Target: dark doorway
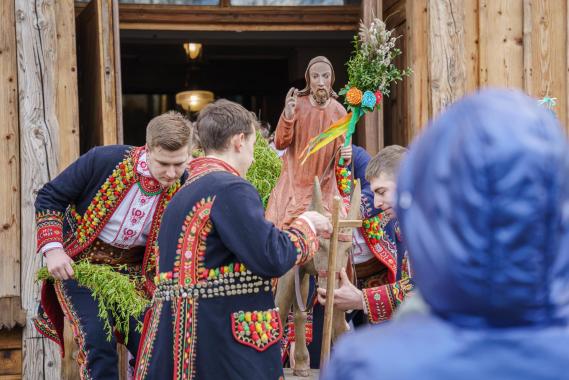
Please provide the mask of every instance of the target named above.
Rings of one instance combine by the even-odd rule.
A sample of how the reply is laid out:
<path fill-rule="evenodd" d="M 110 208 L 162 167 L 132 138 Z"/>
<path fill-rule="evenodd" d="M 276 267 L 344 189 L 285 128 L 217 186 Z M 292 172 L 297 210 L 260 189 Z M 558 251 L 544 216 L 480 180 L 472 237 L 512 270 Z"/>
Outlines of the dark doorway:
<path fill-rule="evenodd" d="M 333 62 L 336 76 L 334 90 L 339 90 L 346 82 L 347 74 L 344 65 L 351 51 L 352 32 L 209 32 L 135 31 L 121 31 L 121 52 L 124 140 L 126 144 L 143 145 L 146 125 L 151 118 L 170 109 L 182 110 L 175 102 L 176 93 L 186 90 L 207 90 L 213 92 L 216 98 L 225 98 L 238 102 L 256 114 L 274 129 L 283 107 L 285 94 L 291 86 L 302 88 L 304 84 L 304 71 L 309 60 L 316 55 L 325 55 Z M 202 43 L 202 54 L 195 60 L 188 59 L 182 44 L 188 41 Z"/>

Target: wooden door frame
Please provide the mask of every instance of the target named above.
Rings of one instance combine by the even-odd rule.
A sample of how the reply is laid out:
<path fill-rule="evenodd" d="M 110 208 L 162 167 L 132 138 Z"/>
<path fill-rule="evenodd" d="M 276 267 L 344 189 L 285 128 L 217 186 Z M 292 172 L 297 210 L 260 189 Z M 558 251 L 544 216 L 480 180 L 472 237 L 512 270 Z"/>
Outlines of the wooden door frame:
<path fill-rule="evenodd" d="M 335 6 L 229 6 L 227 0 L 223 0 L 219 6 L 204 6 L 141 4 L 119 4 L 119 11 L 120 29 L 127 30 L 171 30 L 194 31 L 356 31 L 359 23 L 361 6 L 357 5 Z M 85 7 L 85 4 L 76 4 L 76 13 L 80 14 Z"/>
<path fill-rule="evenodd" d="M 81 148 L 83 152 L 94 146 L 122 143 L 123 136 L 122 129 L 122 98 L 120 64 L 120 39 L 118 35 L 118 0 L 92 0 L 83 7 L 83 12 L 76 17 L 77 27 L 77 39 L 82 49 L 78 49 L 80 70 L 79 85 L 80 94 L 84 96 L 80 104 Z M 90 102 L 86 97 L 86 93 L 92 98 Z"/>

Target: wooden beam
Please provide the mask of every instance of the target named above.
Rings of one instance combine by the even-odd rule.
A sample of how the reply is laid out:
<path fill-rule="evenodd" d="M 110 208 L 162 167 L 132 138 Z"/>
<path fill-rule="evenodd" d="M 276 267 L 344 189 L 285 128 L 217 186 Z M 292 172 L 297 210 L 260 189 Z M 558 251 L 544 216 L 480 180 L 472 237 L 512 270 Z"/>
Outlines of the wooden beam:
<path fill-rule="evenodd" d="M 348 228 L 346 227 L 354 228 L 361 227 L 362 225 L 362 221 L 360 220 L 340 220 L 338 224 L 339 228 Z"/>
<path fill-rule="evenodd" d="M 479 14 L 478 0 L 464 0 L 464 53 L 466 82 L 465 85 L 465 93 L 471 93 L 478 89 L 479 85 Z"/>
<path fill-rule="evenodd" d="M 22 380 L 22 328 L 14 328 L 16 329 L 5 330 L 0 330 L 0 380 Z"/>
<path fill-rule="evenodd" d="M 80 379 L 79 367 L 76 361 L 79 350 L 74 338 L 73 333 L 73 328 L 70 322 L 66 318 L 64 321 L 64 346 L 66 355 L 62 358 L 61 369 L 61 380 L 67 380 Z"/>
<path fill-rule="evenodd" d="M 21 304 L 21 300 L 20 296 L 12 296 L 10 297 L 4 297 L 0 298 L 0 329 L 11 329 L 17 326 L 23 327 L 26 323 L 26 312 L 22 309 Z"/>
<path fill-rule="evenodd" d="M 116 75 L 117 71 L 116 62 L 116 55 L 114 33 L 115 28 L 113 24 L 114 19 L 112 11 L 113 7 L 113 0 L 93 0 L 97 5 L 98 10 L 97 14 L 99 27 L 97 28 L 99 49 L 102 52 L 99 58 L 99 65 L 103 78 L 100 84 L 103 98 L 102 107 L 101 111 L 103 124 L 102 133 L 102 145 L 116 144 L 118 140 L 118 134 L 117 113 L 118 109 L 116 87 Z"/>
<path fill-rule="evenodd" d="M 389 7 L 387 5 L 384 0 L 383 5 L 383 10 L 382 12 L 384 21 L 387 25 L 391 25 L 391 30 L 401 25 L 406 22 L 407 15 L 406 14 L 406 9 L 407 1 L 403 0 L 398 0 L 391 3 Z"/>
<path fill-rule="evenodd" d="M 59 136 L 62 136 L 67 143 L 59 145 L 59 160 L 58 167 L 60 171 L 73 162 L 79 155 L 79 116 L 77 71 L 76 34 L 73 0 L 59 0 L 54 2 L 54 6 L 56 18 L 55 60 L 56 89 L 55 104 L 56 119 L 53 123 L 57 123 Z"/>
<path fill-rule="evenodd" d="M 121 99 L 117 92 L 117 78 L 120 74 L 120 68 L 118 67 L 116 42 L 113 10 L 116 6 L 113 0 L 92 0 L 77 19 L 78 28 L 78 37 L 80 49 L 78 53 L 82 72 L 80 85 L 81 103 L 81 150 L 85 151 L 94 146 L 101 145 L 116 144 L 119 140 L 119 126 Z"/>
<path fill-rule="evenodd" d="M 339 219 L 341 200 L 340 196 L 335 196 L 332 205 L 332 234 L 330 240 L 330 246 L 328 256 L 327 277 L 326 292 L 327 296 L 324 313 L 324 317 L 322 338 L 320 364 L 320 368 L 324 368 L 329 359 L 330 353 L 332 335 L 334 304 L 334 300 L 335 280 L 338 239 L 340 230 Z"/>
<path fill-rule="evenodd" d="M 566 41 L 566 46 L 565 44 L 566 51 L 566 55 L 564 75 L 566 83 L 569 81 L 569 47 L 567 46 L 569 43 L 569 5 L 566 4 L 565 21 L 565 25 L 564 29 Z M 565 120 L 561 120 L 562 123 L 564 123 L 565 129 L 569 136 L 569 96 L 567 96 L 561 101 L 564 101 L 565 111 L 566 116 Z M 567 91 L 569 94 L 569 89 Z"/>
<path fill-rule="evenodd" d="M 531 36 L 533 27 L 532 16 L 532 0 L 523 0 L 523 24 L 522 28 L 523 38 L 523 89 L 529 94 L 532 87 L 533 76 L 532 67 L 532 36 Z"/>
<path fill-rule="evenodd" d="M 4 329 L 0 330 L 0 350 L 11 349 L 22 349 L 22 329 L 18 328 L 8 330 Z"/>
<path fill-rule="evenodd" d="M 411 138 L 417 135 L 422 127 L 426 124 L 429 118 L 429 94 L 428 89 L 429 85 L 428 46 L 428 7 L 427 0 L 414 0 L 412 1 L 406 1 L 407 29 L 407 63 L 413 72 L 411 76 L 406 80 L 408 104 L 407 112 L 409 133 Z"/>
<path fill-rule="evenodd" d="M 500 0 L 479 0 L 479 24 L 480 36 L 479 40 L 480 48 L 480 87 L 493 86 L 523 88 L 523 5 L 522 1 Z"/>
<path fill-rule="evenodd" d="M 384 96 L 383 123 L 383 139 L 384 145 L 391 145 L 395 144 L 405 146 L 409 144 L 412 137 L 412 133 L 409 129 L 407 82 L 409 78 L 405 77 L 402 81 L 391 85 L 389 96 Z M 393 30 L 393 34 L 399 37 L 396 42 L 396 46 L 402 53 L 393 60 L 393 64 L 402 70 L 407 66 L 408 56 L 407 41 L 405 37 L 406 31 L 405 9 L 403 6 L 398 12 L 389 17 L 386 24 L 387 28 Z M 404 6 L 404 1 L 397 3 Z"/>
<path fill-rule="evenodd" d="M 523 9 L 524 41 L 523 51 L 524 71 L 524 88 L 531 95 L 537 98 L 541 98 L 545 96 L 556 97 L 558 102 L 554 110 L 562 123 L 566 123 L 567 117 L 566 100 L 568 96 L 567 55 L 567 35 L 566 31 L 567 19 L 567 3 L 563 1 L 525 0 Z"/>
<path fill-rule="evenodd" d="M 367 113 L 363 118 L 363 125 L 360 121 L 360 125 L 356 130 L 357 142 L 368 151 L 371 155 L 375 155 L 384 145 L 383 107 L 383 108 L 372 113 Z M 374 17 L 381 19 L 383 18 L 383 0 L 362 0 L 362 19 L 364 23 L 369 24 Z"/>
<path fill-rule="evenodd" d="M 120 28 L 127 30 L 154 30 L 247 31 L 274 31 L 349 30 L 356 31 L 360 15 L 360 6 L 356 5 L 340 6 L 320 6 L 316 7 L 302 6 L 290 6 L 286 7 L 274 6 L 231 6 L 227 7 L 213 6 L 154 5 L 146 4 L 120 4 L 119 9 Z M 85 8 L 85 4 L 78 4 L 76 12 L 80 14 Z"/>
<path fill-rule="evenodd" d="M 48 342 L 37 333 L 29 320 L 36 313 L 39 285 L 34 281 L 35 273 L 43 264 L 42 256 L 35 253 L 34 198 L 39 188 L 56 176 L 63 166 L 75 159 L 77 154 L 77 133 L 71 133 L 77 125 L 72 125 L 77 113 L 76 92 L 74 76 L 76 72 L 73 52 L 75 44 L 74 35 L 73 0 L 64 0 L 53 2 L 34 0 L 15 0 L 16 32 L 18 59 L 19 114 L 21 173 L 21 187 L 27 190 L 21 194 L 21 217 L 22 303 L 27 313 L 28 320 L 23 336 L 23 377 L 33 379 L 60 379 L 60 354 L 56 345 Z"/>
<path fill-rule="evenodd" d="M 19 167 L 20 161 L 19 147 L 17 75 L 17 60 L 14 0 L 1 1 L 0 8 L 3 16 L 2 20 L 0 38 L 0 83 L 2 87 L 0 94 L 0 113 L 2 117 L 2 123 L 0 123 L 0 172 L 2 176 L 0 183 L 0 242 L 0 287 L 0 298 L 5 297 L 20 296 L 20 171 Z"/>
<path fill-rule="evenodd" d="M 124 142 L 123 117 L 122 110 L 123 109 L 122 102 L 122 84 L 121 65 L 120 32 L 119 9 L 119 0 L 112 0 L 111 9 L 113 48 L 114 61 L 115 83 L 116 113 L 117 144 L 123 144 Z"/>
<path fill-rule="evenodd" d="M 460 0 L 438 0 L 429 2 L 429 31 L 428 35 L 430 84 L 431 112 L 431 117 L 437 114 L 448 105 L 464 95 L 466 88 L 466 69 L 464 61 L 465 53 L 464 14 L 464 2 Z"/>

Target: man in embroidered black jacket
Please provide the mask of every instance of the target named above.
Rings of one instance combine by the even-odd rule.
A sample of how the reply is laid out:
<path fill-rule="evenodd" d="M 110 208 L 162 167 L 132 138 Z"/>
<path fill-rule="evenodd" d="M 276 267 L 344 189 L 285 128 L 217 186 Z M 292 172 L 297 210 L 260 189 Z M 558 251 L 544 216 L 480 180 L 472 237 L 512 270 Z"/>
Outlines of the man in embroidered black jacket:
<path fill-rule="evenodd" d="M 173 199 L 165 213 L 158 239 L 157 287 L 151 308 L 146 316 L 142 342 L 137 359 L 135 379 L 236 379 L 277 380 L 283 376 L 279 341 L 282 336 L 282 327 L 270 287 L 270 279 L 284 274 L 293 266 L 310 258 L 318 248 L 317 233 L 332 231 L 329 220 L 316 212 L 305 212 L 285 230 L 280 230 L 265 219 L 263 205 L 255 188 L 243 178 L 252 162 L 256 121 L 253 115 L 237 104 L 223 99 L 201 110 L 197 123 L 198 136 L 207 156 L 190 162 L 190 178 Z"/>
<path fill-rule="evenodd" d="M 394 311 L 411 292 L 413 288 L 405 246 L 398 231 L 398 222 L 390 226 L 383 224 L 384 220 L 379 222 L 380 227 L 389 227 L 381 239 L 365 239 L 368 246 L 376 258 L 388 269 L 378 276 L 371 275 L 369 279 L 360 283 L 361 291 L 350 282 L 344 269 L 340 274 L 340 287 L 334 291 L 334 306 L 341 310 L 363 310 L 369 323 L 376 324 L 390 319 Z M 392 219 L 396 216 L 393 207 L 396 184 L 397 171 L 407 149 L 396 145 L 392 145 L 382 149 L 377 155 L 370 160 L 365 169 L 365 176 L 373 193 L 373 207 L 383 209 L 383 218 Z M 321 304 L 326 304 L 326 289 L 318 289 L 318 297 Z M 371 227 L 364 221 L 364 233 L 375 232 Z M 392 240 L 389 235 L 396 236 Z"/>
<path fill-rule="evenodd" d="M 37 248 L 45 257 L 47 267 L 55 282 L 44 282 L 42 287 L 40 312 L 34 323 L 38 331 L 60 344 L 63 353 L 63 315 L 72 323 L 74 335 L 80 350 L 77 360 L 80 366 L 81 379 L 118 379 L 118 370 L 115 338 L 108 342 L 102 321 L 98 316 L 98 305 L 87 288 L 78 286 L 71 264 L 75 261 L 85 259 L 95 264 L 126 265 L 128 274 L 135 278 L 142 274 L 144 281 L 137 284 L 150 296 L 153 291 L 153 278 L 155 271 L 154 244 L 164 209 L 187 176 L 186 167 L 191 156 L 192 134 L 191 123 L 179 113 L 171 112 L 153 118 L 147 126 L 146 146 L 138 147 L 119 145 L 96 147 L 79 158 L 54 179 L 41 188 L 36 199 Z M 140 335 L 136 331 L 133 319 L 130 326 L 127 346 L 132 354 L 136 356 Z"/>

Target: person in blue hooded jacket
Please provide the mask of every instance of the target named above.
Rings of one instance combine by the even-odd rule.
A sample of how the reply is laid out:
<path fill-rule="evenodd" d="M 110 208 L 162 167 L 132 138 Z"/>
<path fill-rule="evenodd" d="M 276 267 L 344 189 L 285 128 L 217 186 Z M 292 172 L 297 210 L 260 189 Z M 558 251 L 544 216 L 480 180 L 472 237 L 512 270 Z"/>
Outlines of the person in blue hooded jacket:
<path fill-rule="evenodd" d="M 535 104 L 534 100 L 517 91 L 501 90 L 485 90 L 453 104 L 432 124 L 412 146 L 402 165 L 397 186 L 397 211 L 409 251 L 415 283 L 431 311 L 418 313 L 409 312 L 392 322 L 345 337 L 336 347 L 322 378 L 326 380 L 373 379 L 494 379 L 539 380 L 568 378 L 569 343 L 569 145 L 555 117 Z"/>

